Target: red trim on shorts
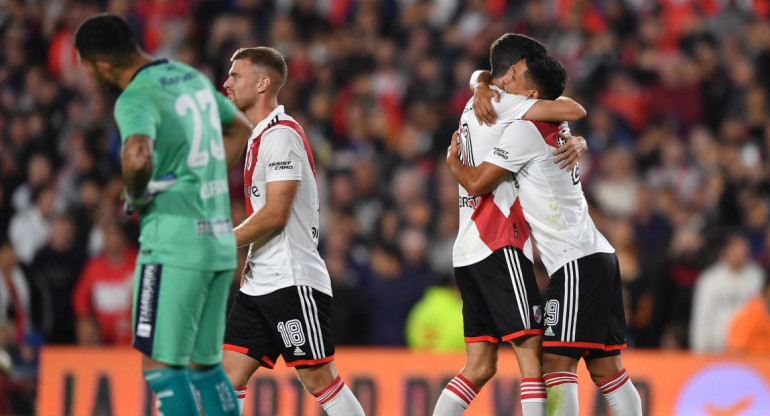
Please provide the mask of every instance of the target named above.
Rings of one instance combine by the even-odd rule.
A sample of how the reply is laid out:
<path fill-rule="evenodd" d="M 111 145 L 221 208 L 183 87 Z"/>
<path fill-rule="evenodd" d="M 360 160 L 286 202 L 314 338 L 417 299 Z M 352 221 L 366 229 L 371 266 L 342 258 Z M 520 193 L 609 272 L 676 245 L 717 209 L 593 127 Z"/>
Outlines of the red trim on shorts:
<path fill-rule="evenodd" d="M 334 360 L 334 355 L 314 360 L 301 360 L 286 362 L 286 367 L 294 367 L 300 365 L 316 365 L 330 362 Z"/>
<path fill-rule="evenodd" d="M 229 350 L 237 352 L 244 354 L 248 354 L 248 348 L 238 346 L 231 344 L 223 344 L 223 350 Z"/>
<path fill-rule="evenodd" d="M 543 329 L 526 329 L 509 334 L 502 337 L 502 341 L 505 342 L 524 336 L 531 335 L 543 335 Z"/>
<path fill-rule="evenodd" d="M 271 369 L 273 369 L 275 366 L 275 362 L 273 362 L 270 358 L 265 355 L 263 355 L 260 360 L 266 368 Z"/>
<path fill-rule="evenodd" d="M 605 347 L 604 344 L 595 343 L 579 342 L 574 342 L 552 341 L 543 341 L 542 346 L 545 347 L 565 347 L 587 349 L 595 349 L 604 350 Z"/>
<path fill-rule="evenodd" d="M 622 343 L 624 344 L 610 345 L 605 345 L 603 349 L 605 351 L 611 351 L 623 349 L 627 348 L 627 343 Z"/>
<path fill-rule="evenodd" d="M 470 337 L 465 337 L 464 340 L 466 343 L 485 342 L 494 343 L 498 343 L 499 339 L 496 338 L 491 336 L 488 336 L 484 335 L 486 336 Z"/>

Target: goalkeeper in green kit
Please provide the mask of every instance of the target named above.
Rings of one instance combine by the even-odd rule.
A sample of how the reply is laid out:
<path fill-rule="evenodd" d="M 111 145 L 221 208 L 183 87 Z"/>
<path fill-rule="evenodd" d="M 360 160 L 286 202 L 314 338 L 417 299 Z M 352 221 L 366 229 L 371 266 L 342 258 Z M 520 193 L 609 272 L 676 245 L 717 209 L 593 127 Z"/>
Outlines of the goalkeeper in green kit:
<path fill-rule="evenodd" d="M 122 141 L 122 167 L 126 210 L 138 212 L 140 220 L 140 250 L 134 277 L 133 346 L 143 353 L 142 368 L 145 379 L 158 398 L 159 413 L 166 415 L 199 415 L 196 392 L 206 416 L 239 414 L 235 393 L 221 366 L 226 304 L 236 262 L 236 251 L 228 193 L 227 170 L 242 153 L 251 130 L 248 122 L 225 97 L 218 93 L 208 79 L 192 67 L 168 60 L 153 60 L 138 47 L 133 31 L 123 18 L 112 14 L 102 14 L 87 19 L 77 28 L 75 46 L 82 62 L 99 83 L 122 91 L 115 105 L 114 114 Z"/>

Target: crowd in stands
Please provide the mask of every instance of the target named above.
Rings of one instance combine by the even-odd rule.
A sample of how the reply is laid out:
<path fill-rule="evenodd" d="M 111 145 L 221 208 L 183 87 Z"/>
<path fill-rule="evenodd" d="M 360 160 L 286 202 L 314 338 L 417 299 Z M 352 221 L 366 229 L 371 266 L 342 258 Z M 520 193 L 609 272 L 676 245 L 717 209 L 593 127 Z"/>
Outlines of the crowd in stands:
<path fill-rule="evenodd" d="M 458 332 L 459 296 L 452 286 L 451 248 L 457 231 L 457 186 L 444 165 L 445 150 L 471 92 L 467 82 L 474 68 L 488 68 L 488 45 L 506 31 L 523 33 L 543 41 L 571 75 L 565 94 L 582 103 L 589 115 L 570 128 L 587 139 L 589 149 L 581 161 L 581 180 L 596 223 L 617 249 L 624 283 L 630 346 L 718 352 L 729 348 L 770 350 L 770 301 L 765 270 L 770 264 L 770 121 L 770 0 L 549 0 L 543 1 L 461 0 L 0 0 L 0 391 L 12 389 L 18 394 L 0 398 L 0 413 L 9 408 L 29 411 L 39 347 L 44 344 L 112 345 L 129 343 L 133 261 L 136 254 L 137 220 L 121 212 L 120 140 L 111 115 L 116 92 L 101 90 L 86 74 L 73 50 L 73 30 L 88 16 L 106 10 L 127 16 L 147 53 L 191 63 L 219 86 L 225 80 L 233 51 L 242 46 L 271 45 L 288 58 L 289 78 L 278 99 L 304 127 L 314 152 L 322 204 L 320 251 L 332 275 L 335 297 L 333 316 L 338 344 L 392 346 L 407 345 L 430 349 L 463 349 L 450 339 Z M 234 222 L 244 220 L 240 166 L 230 173 Z M 548 280 L 541 264 L 536 268 L 542 289 Z"/>

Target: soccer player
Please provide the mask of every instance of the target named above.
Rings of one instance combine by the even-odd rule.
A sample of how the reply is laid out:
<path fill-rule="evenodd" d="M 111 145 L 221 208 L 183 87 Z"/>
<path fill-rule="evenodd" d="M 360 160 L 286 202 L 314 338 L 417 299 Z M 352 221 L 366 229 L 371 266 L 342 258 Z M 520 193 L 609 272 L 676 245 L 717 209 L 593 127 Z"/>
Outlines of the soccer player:
<path fill-rule="evenodd" d="M 248 118 L 254 127 L 247 146 L 244 176 L 244 191 L 248 218 L 234 229 L 238 247 L 249 246 L 249 260 L 241 286 L 227 320 L 223 362 L 226 373 L 238 391 L 241 408 L 245 398 L 247 381 L 260 365 L 272 369 L 280 354 L 288 366 L 295 367 L 299 378 L 309 393 L 313 394 L 329 416 L 350 415 L 364 415 L 362 407 L 336 371 L 329 309 L 332 295 L 330 279 L 324 262 L 317 251 L 320 207 L 312 152 L 302 127 L 278 105 L 277 96 L 287 77 L 287 67 L 283 56 L 274 49 L 266 47 L 241 48 L 231 57 L 232 65 L 225 86 L 229 98 Z"/>
<path fill-rule="evenodd" d="M 113 14 L 103 14 L 87 18 L 76 30 L 75 45 L 81 61 L 99 84 L 122 91 L 115 105 L 114 115 L 122 140 L 122 168 L 127 209 L 140 213 L 140 252 L 134 277 L 133 324 L 133 346 L 143 353 L 142 366 L 145 379 L 158 398 L 158 412 L 167 415 L 199 415 L 195 390 L 206 415 L 238 415 L 236 396 L 221 366 L 221 350 L 228 293 L 236 262 L 236 247 L 232 229 L 227 180 L 226 158 L 233 163 L 248 138 L 250 128 L 246 119 L 195 69 L 184 64 L 163 59 L 154 60 L 139 48 L 131 28 L 123 18 Z"/>
<path fill-rule="evenodd" d="M 453 252 L 456 282 L 463 299 L 463 318 L 467 357 L 465 367 L 444 389 L 435 407 L 434 416 L 460 415 L 471 402 L 477 393 L 494 374 L 497 362 L 499 342 L 512 342 L 522 376 L 521 394 L 523 414 L 527 416 L 545 415 L 545 387 L 541 372 L 542 304 L 533 269 L 533 254 L 529 228 L 525 221 L 517 197 L 517 186 L 511 174 L 491 186 L 484 197 L 459 186 L 460 226 Z M 577 120 L 585 116 L 585 110 L 572 100 L 542 101 L 515 94 L 522 91 L 504 91 L 505 86 L 524 74 L 527 60 L 547 53 L 545 46 L 530 37 L 507 33 L 494 42 L 490 49 L 490 63 L 494 78 L 492 87 L 501 94 L 500 102 L 494 105 L 501 118 L 497 124 L 481 124 L 473 120 L 472 98 L 467 104 L 460 120 L 460 163 L 473 167 L 490 152 L 505 128 L 516 120 L 526 117 L 549 121 Z M 571 141 L 582 141 L 570 136 Z"/>
<path fill-rule="evenodd" d="M 519 187 L 519 197 L 526 221 L 530 224 L 533 236 L 550 277 L 546 294 L 543 349 L 543 370 L 547 391 L 549 415 L 578 415 L 577 364 L 582 356 L 593 380 L 601 390 L 616 416 L 641 415 L 641 401 L 620 360 L 620 350 L 626 346 L 622 290 L 617 258 L 614 249 L 596 228 L 590 216 L 579 178 L 579 164 L 566 173 L 554 164 L 553 150 L 560 146 L 559 125 L 529 120 L 516 120 L 504 130 L 498 143 L 479 166 L 466 166 L 460 161 L 454 136 L 448 151 L 447 164 L 458 182 L 472 193 L 483 195 L 513 172 Z M 526 61 L 528 68 L 523 77 L 513 81 L 512 89 L 523 89 L 526 95 L 536 98 L 556 98 L 562 93 L 566 80 L 566 71 L 558 61 L 547 55 Z"/>

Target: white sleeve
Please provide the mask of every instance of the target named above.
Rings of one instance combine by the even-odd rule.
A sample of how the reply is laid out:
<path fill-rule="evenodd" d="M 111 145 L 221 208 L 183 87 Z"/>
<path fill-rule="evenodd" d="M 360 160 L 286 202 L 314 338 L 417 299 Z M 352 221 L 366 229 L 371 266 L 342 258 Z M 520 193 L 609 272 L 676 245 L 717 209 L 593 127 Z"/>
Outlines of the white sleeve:
<path fill-rule="evenodd" d="M 469 85 L 471 89 L 475 89 L 480 84 L 479 80 L 480 74 L 485 70 L 477 70 L 472 73 L 472 74 L 469 81 Z"/>
<path fill-rule="evenodd" d="M 298 134 L 289 128 L 279 127 L 275 127 L 262 136 L 259 152 L 259 159 L 266 169 L 265 178 L 267 183 L 276 181 L 301 180 L 302 176 L 303 160 L 307 157 L 302 139 Z"/>
<path fill-rule="evenodd" d="M 485 157 L 484 161 L 501 167 L 512 172 L 516 173 L 520 170 L 529 162 L 542 154 L 544 143 L 537 129 L 529 121 L 515 121 L 504 130 L 499 142 Z"/>
<path fill-rule="evenodd" d="M 531 99 L 521 95 L 515 94 L 509 94 L 502 92 L 500 103 L 495 103 L 493 99 L 493 106 L 498 115 L 498 123 L 501 122 L 512 121 L 522 119 L 530 109 L 539 100 L 535 99 Z"/>

